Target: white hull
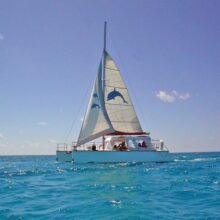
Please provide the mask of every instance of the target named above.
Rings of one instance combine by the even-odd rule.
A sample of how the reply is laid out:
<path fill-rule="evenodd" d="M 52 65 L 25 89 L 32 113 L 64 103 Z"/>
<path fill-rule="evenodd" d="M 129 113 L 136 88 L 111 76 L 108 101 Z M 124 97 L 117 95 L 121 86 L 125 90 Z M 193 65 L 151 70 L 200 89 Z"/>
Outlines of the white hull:
<path fill-rule="evenodd" d="M 173 160 L 172 155 L 167 151 L 73 151 L 72 154 L 72 159 L 74 162 L 81 163 L 109 163 L 128 162 L 169 162 Z"/>

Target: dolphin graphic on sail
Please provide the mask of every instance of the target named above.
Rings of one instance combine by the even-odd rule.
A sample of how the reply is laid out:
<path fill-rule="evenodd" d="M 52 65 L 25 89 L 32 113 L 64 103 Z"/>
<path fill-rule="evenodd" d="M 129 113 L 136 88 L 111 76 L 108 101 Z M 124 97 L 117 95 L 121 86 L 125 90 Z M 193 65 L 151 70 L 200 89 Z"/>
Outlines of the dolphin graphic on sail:
<path fill-rule="evenodd" d="M 116 91 L 115 87 L 114 90 L 108 94 L 107 99 L 107 101 L 114 99 L 117 97 L 120 97 L 123 101 L 124 103 L 128 104 L 128 103 L 124 98 L 122 94 L 120 92 Z"/>
<path fill-rule="evenodd" d="M 98 98 L 98 94 L 96 93 L 94 93 L 93 96 L 94 98 Z"/>
<path fill-rule="evenodd" d="M 95 104 L 92 104 L 91 108 L 94 109 L 92 108 L 96 108 L 100 109 L 100 106 L 98 104 L 94 103 Z"/>

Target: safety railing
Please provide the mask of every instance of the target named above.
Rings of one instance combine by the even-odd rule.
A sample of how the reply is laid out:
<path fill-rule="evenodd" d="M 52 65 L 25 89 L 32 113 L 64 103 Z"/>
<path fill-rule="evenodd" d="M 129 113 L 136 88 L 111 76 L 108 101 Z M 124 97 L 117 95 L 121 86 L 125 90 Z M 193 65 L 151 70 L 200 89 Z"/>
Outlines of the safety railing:
<path fill-rule="evenodd" d="M 95 149 L 98 150 L 103 150 L 103 143 L 101 142 L 90 142 L 86 143 L 81 146 L 77 146 L 76 143 L 77 142 L 72 142 L 72 150 L 92 150 L 92 149 L 95 145 Z"/>
<path fill-rule="evenodd" d="M 157 151 L 168 151 L 168 149 L 165 145 L 163 141 L 159 139 L 152 139 L 151 145 L 152 143 L 152 148 Z"/>
<path fill-rule="evenodd" d="M 56 150 L 59 151 L 72 151 L 72 147 L 70 147 L 65 143 L 57 143 L 57 147 Z"/>

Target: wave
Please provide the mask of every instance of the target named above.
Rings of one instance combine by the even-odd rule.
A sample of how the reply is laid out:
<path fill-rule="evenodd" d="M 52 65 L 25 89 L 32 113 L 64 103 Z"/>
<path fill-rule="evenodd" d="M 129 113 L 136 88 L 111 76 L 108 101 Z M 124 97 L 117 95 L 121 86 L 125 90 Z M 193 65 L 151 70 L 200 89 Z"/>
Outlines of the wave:
<path fill-rule="evenodd" d="M 115 204 L 121 204 L 121 201 L 119 200 L 110 200 L 110 203 Z"/>
<path fill-rule="evenodd" d="M 158 168 L 147 168 L 146 167 L 145 172 L 154 171 L 158 171 L 160 169 Z"/>
<path fill-rule="evenodd" d="M 220 157 L 215 157 L 213 158 L 196 158 L 190 159 L 192 158 L 186 159 L 174 159 L 174 162 L 184 162 L 188 161 L 189 162 L 194 162 L 209 161 L 216 161 L 220 160 Z"/>

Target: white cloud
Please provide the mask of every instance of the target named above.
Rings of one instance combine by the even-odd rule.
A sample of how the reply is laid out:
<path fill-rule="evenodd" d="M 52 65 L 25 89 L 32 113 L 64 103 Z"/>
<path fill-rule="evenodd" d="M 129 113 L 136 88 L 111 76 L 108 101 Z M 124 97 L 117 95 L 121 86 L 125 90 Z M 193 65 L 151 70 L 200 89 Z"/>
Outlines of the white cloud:
<path fill-rule="evenodd" d="M 189 93 L 185 93 L 187 94 L 179 95 L 179 99 L 184 100 L 186 100 L 190 98 L 190 94 Z"/>
<path fill-rule="evenodd" d="M 178 92 L 175 90 L 172 91 L 173 95 L 178 96 Z"/>
<path fill-rule="evenodd" d="M 0 40 L 4 40 L 4 36 L 0 33 Z"/>
<path fill-rule="evenodd" d="M 161 101 L 171 103 L 175 101 L 175 95 L 166 93 L 165 91 L 159 91 L 156 95 Z"/>
<path fill-rule="evenodd" d="M 3 139 L 4 137 L 4 136 L 1 132 L 0 134 L 0 139 Z"/>
<path fill-rule="evenodd" d="M 7 147 L 7 143 L 0 143 L 0 148 L 4 148 Z"/>
<path fill-rule="evenodd" d="M 24 146 L 27 147 L 34 148 L 38 148 L 40 145 L 40 143 L 31 141 L 30 140 L 26 140 L 25 142 L 24 140 Z"/>
<path fill-rule="evenodd" d="M 160 91 L 155 95 L 162 101 L 168 103 L 172 103 L 176 101 L 176 99 L 179 99 L 184 101 L 190 98 L 190 94 L 188 92 L 184 94 L 180 94 L 175 90 L 174 90 L 170 93 L 164 91 Z"/>
<path fill-rule="evenodd" d="M 213 141 L 217 139 L 213 136 L 211 136 L 210 135 L 209 140 Z"/>
<path fill-rule="evenodd" d="M 7 138 L 3 135 L 4 134 L 0 132 L 0 148 L 3 148 L 8 146 L 8 143 Z"/>
<path fill-rule="evenodd" d="M 58 143 L 55 141 L 57 140 L 52 139 L 51 140 L 50 138 L 49 143 L 54 144 Z"/>
<path fill-rule="evenodd" d="M 47 126 L 48 123 L 43 121 L 36 123 L 41 126 Z"/>

